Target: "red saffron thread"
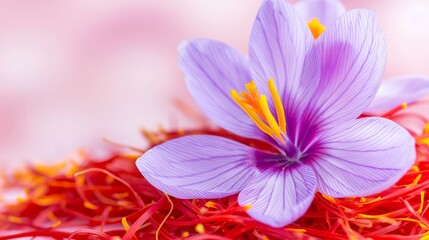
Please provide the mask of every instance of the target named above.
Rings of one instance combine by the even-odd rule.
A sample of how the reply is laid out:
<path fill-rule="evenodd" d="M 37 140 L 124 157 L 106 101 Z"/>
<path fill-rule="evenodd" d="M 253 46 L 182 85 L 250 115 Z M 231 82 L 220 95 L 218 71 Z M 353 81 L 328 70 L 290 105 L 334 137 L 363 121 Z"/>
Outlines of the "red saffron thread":
<path fill-rule="evenodd" d="M 429 239 L 429 202 L 427 191 L 429 187 L 429 127 L 419 132 L 408 130 L 416 140 L 417 161 L 407 174 L 392 187 L 379 194 L 365 198 L 355 197 L 336 199 L 317 193 L 309 210 L 296 222 L 283 228 L 272 228 L 249 217 L 245 209 L 237 204 L 237 195 L 218 199 L 199 199 L 185 200 L 169 197 L 151 186 L 140 174 L 134 163 L 141 154 L 139 148 L 127 148 L 137 153 L 117 153 L 106 159 L 93 159 L 86 155 L 83 164 L 67 162 L 51 166 L 28 167 L 4 179 L 3 193 L 16 188 L 24 190 L 25 197 L 17 199 L 16 203 L 3 203 L 0 212 L 0 240 L 27 237 L 43 236 L 55 239 L 86 239 L 90 238 L 107 239 L 178 239 L 216 239 L 220 240 L 233 239 L 306 239 L 312 237 L 326 239 Z M 163 130 L 152 132 L 145 130 L 143 134 L 153 146 L 184 135 L 208 134 L 226 137 L 267 150 L 273 150 L 264 143 L 239 137 L 223 130 L 204 127 L 196 130 L 167 131 Z M 393 120 L 397 119 L 414 121 L 422 126 L 428 126 L 427 118 L 417 113 L 402 112 L 403 107 L 399 107 L 382 116 Z"/>

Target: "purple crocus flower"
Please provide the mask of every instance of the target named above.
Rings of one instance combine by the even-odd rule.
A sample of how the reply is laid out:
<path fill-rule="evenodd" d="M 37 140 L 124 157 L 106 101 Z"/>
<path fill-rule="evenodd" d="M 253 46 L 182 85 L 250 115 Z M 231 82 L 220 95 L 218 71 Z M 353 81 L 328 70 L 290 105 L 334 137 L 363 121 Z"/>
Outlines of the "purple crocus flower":
<path fill-rule="evenodd" d="M 389 111 L 403 104 L 410 104 L 423 97 L 429 95 L 429 77 L 421 74 L 409 75 L 399 76 L 384 80 L 370 105 L 365 111 L 365 114 L 370 115 L 379 115 Z M 314 19 L 318 19 L 323 25 L 329 27 L 339 17 L 346 12 L 345 6 L 338 0 L 299 0 L 294 6 L 295 8 L 306 21 L 310 22 Z"/>
<path fill-rule="evenodd" d="M 151 149 L 137 160 L 137 166 L 146 179 L 155 187 L 168 194 L 178 198 L 218 198 L 238 193 L 238 201 L 241 206 L 249 205 L 248 214 L 259 221 L 275 227 L 281 227 L 293 222 L 305 213 L 312 201 L 316 191 L 333 197 L 364 196 L 377 193 L 393 185 L 411 166 L 415 159 L 414 139 L 402 127 L 387 119 L 375 117 L 358 118 L 369 105 L 379 88 L 385 65 L 386 49 L 384 35 L 376 23 L 374 13 L 364 9 L 348 11 L 325 28 L 320 22 L 314 21 L 309 25 L 293 7 L 283 0 L 265 0 L 259 11 L 250 38 L 250 56 L 246 58 L 226 44 L 212 40 L 202 39 L 186 42 L 180 46 L 180 64 L 185 74 L 189 91 L 206 115 L 217 124 L 227 130 L 240 136 L 266 142 L 277 150 L 269 152 L 222 137 L 206 135 L 186 136 L 166 142 Z"/>

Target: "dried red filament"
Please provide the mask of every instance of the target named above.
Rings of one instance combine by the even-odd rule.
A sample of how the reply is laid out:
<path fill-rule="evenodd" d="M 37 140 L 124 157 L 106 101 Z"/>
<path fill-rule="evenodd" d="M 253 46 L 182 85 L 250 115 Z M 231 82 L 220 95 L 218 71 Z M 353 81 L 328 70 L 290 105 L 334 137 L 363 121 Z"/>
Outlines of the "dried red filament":
<path fill-rule="evenodd" d="M 26 197 L 18 200 L 17 204 L 6 204 L 0 212 L 0 240 L 32 236 L 44 236 L 56 239 L 66 238 L 75 239 L 214 239 L 307 239 L 313 237 L 327 239 L 429 239 L 429 219 L 427 190 L 429 186 L 429 127 L 420 132 L 409 131 L 416 138 L 417 161 L 415 165 L 396 185 L 377 195 L 365 198 L 351 198 L 335 199 L 317 193 L 312 205 L 305 215 L 289 226 L 278 229 L 267 226 L 249 217 L 243 207 L 238 206 L 236 196 L 219 199 L 205 200 L 200 199 L 183 200 L 170 197 L 152 187 L 142 176 L 135 166 L 134 161 L 143 152 L 135 152 L 131 154 L 116 154 L 108 159 L 96 160 L 86 157 L 84 164 L 64 163 L 53 166 L 44 166 L 30 167 L 17 173 L 11 178 L 5 180 L 4 191 L 14 188 L 25 189 Z M 222 130 L 201 129 L 196 131 L 144 132 L 145 137 L 154 145 L 183 135 L 200 134 L 208 134 L 224 136 L 260 148 L 271 150 L 268 145 L 235 136 Z M 413 113 L 402 113 L 399 109 L 383 116 L 394 120 L 407 119 L 429 126 L 426 117 Z"/>

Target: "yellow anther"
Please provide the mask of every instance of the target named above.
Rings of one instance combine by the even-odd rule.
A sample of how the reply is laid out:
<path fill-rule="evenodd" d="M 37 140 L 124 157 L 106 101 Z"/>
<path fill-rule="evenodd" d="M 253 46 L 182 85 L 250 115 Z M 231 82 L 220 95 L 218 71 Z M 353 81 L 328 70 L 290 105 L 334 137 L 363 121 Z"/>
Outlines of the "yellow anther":
<path fill-rule="evenodd" d="M 326 27 L 322 25 L 318 19 L 317 18 L 313 18 L 310 22 L 307 23 L 310 30 L 315 40 L 316 39 L 326 30 Z"/>
<path fill-rule="evenodd" d="M 67 170 L 65 175 L 67 175 L 65 176 L 69 178 L 73 177 L 73 175 L 77 172 L 79 167 L 78 164 L 73 161 L 71 161 L 72 166 Z"/>
<path fill-rule="evenodd" d="M 61 225 L 61 221 L 57 220 L 59 221 L 57 221 L 50 226 L 52 228 L 56 228 Z"/>
<path fill-rule="evenodd" d="M 78 175 L 76 178 L 76 184 L 79 186 L 83 186 L 85 183 L 85 177 L 82 175 Z"/>
<path fill-rule="evenodd" d="M 117 199 L 123 199 L 129 196 L 129 193 L 128 192 L 125 192 L 121 193 L 113 193 L 112 196 Z"/>
<path fill-rule="evenodd" d="M 428 145 L 429 147 L 429 137 L 427 138 L 423 138 L 417 139 L 417 143 L 422 144 Z"/>
<path fill-rule="evenodd" d="M 62 202 L 66 198 L 65 195 L 59 194 L 51 194 L 53 195 L 42 196 L 44 197 L 39 197 L 33 200 L 34 203 L 40 206 L 47 206 L 55 204 Z"/>
<path fill-rule="evenodd" d="M 273 100 L 277 116 L 280 127 L 283 132 L 286 132 L 286 122 L 284 108 L 281 99 L 277 90 L 275 86 L 274 81 L 273 79 L 269 79 L 268 82 L 269 90 Z"/>
<path fill-rule="evenodd" d="M 404 103 L 401 103 L 401 107 L 405 109 L 406 107 L 407 109 L 408 104 L 406 102 L 402 102 Z"/>
<path fill-rule="evenodd" d="M 362 200 L 361 203 L 366 204 L 370 204 L 378 201 L 382 199 L 381 198 L 380 196 L 374 199 L 370 200 L 364 199 L 367 200 L 363 202 Z"/>
<path fill-rule="evenodd" d="M 411 168 L 411 170 L 415 172 L 419 172 L 420 170 L 420 169 L 417 165 L 413 165 Z"/>
<path fill-rule="evenodd" d="M 429 123 L 427 123 L 424 128 L 424 132 L 425 134 L 429 133 Z"/>
<path fill-rule="evenodd" d="M 334 203 L 336 202 L 334 198 L 323 194 L 321 195 L 327 200 Z"/>
<path fill-rule="evenodd" d="M 182 237 L 185 238 L 189 237 L 190 236 L 189 232 L 186 231 L 182 233 Z"/>
<path fill-rule="evenodd" d="M 254 81 L 252 81 L 250 82 L 246 84 L 245 83 L 245 87 L 250 94 L 250 96 L 254 99 L 252 100 L 257 100 L 258 98 L 258 94 L 256 85 Z"/>
<path fill-rule="evenodd" d="M 14 223 L 18 223 L 18 224 L 23 222 L 22 218 L 15 216 L 8 216 L 7 219 L 8 221 Z"/>
<path fill-rule="evenodd" d="M 422 176 L 422 174 L 418 174 L 416 178 L 415 178 L 411 184 L 407 185 L 409 187 L 413 187 L 417 185 Z"/>
<path fill-rule="evenodd" d="M 233 89 L 230 93 L 232 98 L 261 130 L 267 134 L 281 142 L 285 143 L 283 137 L 286 133 L 286 120 L 284 108 L 279 94 L 275 86 L 273 78 L 268 81 L 269 92 L 273 101 L 276 112 L 277 120 L 273 114 L 269 106 L 267 96 L 258 94 L 256 85 L 253 80 L 245 85 L 246 91 L 239 93 Z"/>
<path fill-rule="evenodd" d="M 84 207 L 85 207 L 92 210 L 97 210 L 98 208 L 97 206 L 88 201 L 85 201 L 84 203 Z"/>
<path fill-rule="evenodd" d="M 246 210 L 246 211 L 251 209 L 253 207 L 249 204 L 247 204 L 243 206 L 244 210 Z"/>
<path fill-rule="evenodd" d="M 67 162 L 63 162 L 47 167 L 49 166 L 41 165 L 35 165 L 35 170 L 42 174 L 46 175 L 47 176 L 52 177 L 54 176 L 66 168 L 67 164 Z"/>
<path fill-rule="evenodd" d="M 205 228 L 203 224 L 199 223 L 195 226 L 196 233 L 197 232 L 201 234 L 205 233 Z"/>
<path fill-rule="evenodd" d="M 302 229 L 292 228 L 284 228 L 290 231 L 296 232 L 299 233 L 305 233 L 306 231 L 306 229 Z"/>
<path fill-rule="evenodd" d="M 262 109 L 264 115 L 273 133 L 279 140 L 284 141 L 281 136 L 281 132 L 280 128 L 271 112 L 269 108 L 267 99 L 265 95 L 261 95 L 260 98 L 260 105 Z"/>
<path fill-rule="evenodd" d="M 126 217 L 123 217 L 122 220 L 122 224 L 125 230 L 128 231 L 129 231 L 130 227 L 126 219 Z"/>
<path fill-rule="evenodd" d="M 215 203 L 211 201 L 209 201 L 205 203 L 205 206 L 208 208 L 212 208 L 217 209 L 217 207 Z"/>
<path fill-rule="evenodd" d="M 420 194 L 421 199 L 419 208 L 417 211 L 417 213 L 421 214 L 423 210 L 424 204 L 425 192 L 423 191 L 421 191 Z"/>
<path fill-rule="evenodd" d="M 54 214 L 53 212 L 49 212 L 47 216 L 50 221 L 54 222 L 58 221 L 58 219 Z"/>
<path fill-rule="evenodd" d="M 240 96 L 235 90 L 231 90 L 231 93 L 230 93 L 233 99 L 246 113 L 259 128 L 264 132 L 269 135 L 272 135 L 273 133 L 271 129 L 258 117 L 255 111 L 254 111 L 244 102 L 243 101 Z"/>

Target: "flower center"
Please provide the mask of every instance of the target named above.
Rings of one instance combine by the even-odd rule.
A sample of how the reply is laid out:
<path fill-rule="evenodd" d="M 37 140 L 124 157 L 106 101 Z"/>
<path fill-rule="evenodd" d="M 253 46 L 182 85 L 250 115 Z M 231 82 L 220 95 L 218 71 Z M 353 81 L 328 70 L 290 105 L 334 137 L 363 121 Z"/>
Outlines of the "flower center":
<path fill-rule="evenodd" d="M 262 131 L 280 142 L 285 143 L 286 131 L 286 119 L 283 105 L 273 79 L 268 79 L 268 85 L 269 91 L 276 111 L 277 119 L 273 115 L 269 107 L 267 97 L 259 94 L 255 82 L 251 81 L 245 85 L 246 90 L 238 94 L 233 88 L 230 93 L 233 99 Z"/>
<path fill-rule="evenodd" d="M 310 30 L 315 40 L 316 39 L 326 30 L 326 27 L 322 25 L 318 19 L 317 18 L 313 18 L 310 22 L 307 23 Z"/>

